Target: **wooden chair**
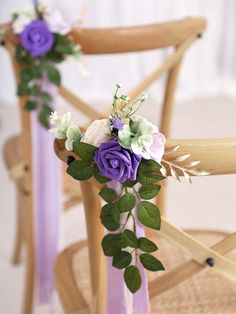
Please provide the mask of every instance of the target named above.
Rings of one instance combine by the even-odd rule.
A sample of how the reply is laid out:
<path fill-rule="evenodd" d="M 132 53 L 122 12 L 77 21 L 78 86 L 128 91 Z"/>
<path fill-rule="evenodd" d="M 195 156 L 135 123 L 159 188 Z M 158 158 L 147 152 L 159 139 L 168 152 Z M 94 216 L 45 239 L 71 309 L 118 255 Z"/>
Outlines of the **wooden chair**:
<path fill-rule="evenodd" d="M 202 33 L 205 29 L 206 25 L 206 21 L 202 18 L 189 18 L 183 20 L 161 24 L 122 28 L 100 29 L 78 29 L 72 30 L 68 36 L 71 40 L 82 45 L 83 53 L 91 55 L 96 54 L 126 53 L 134 51 L 141 51 L 171 47 L 174 47 L 174 52 L 169 55 L 163 63 L 132 90 L 128 93 L 132 98 L 136 98 L 161 76 L 166 73 L 168 74 L 163 102 L 161 118 L 161 131 L 168 136 L 171 117 L 174 94 L 179 70 L 184 54 L 191 45 Z M 11 139 L 7 142 L 4 149 L 5 160 L 10 176 L 16 184 L 17 192 L 22 197 L 18 203 L 20 213 L 23 207 L 27 217 L 24 224 L 28 229 L 23 231 L 25 237 L 22 236 L 22 229 L 18 228 L 19 232 L 17 232 L 15 250 L 13 256 L 13 262 L 18 264 L 21 244 L 21 239 L 25 239 L 27 250 L 27 264 L 25 298 L 23 314 L 31 313 L 34 287 L 34 264 L 33 229 L 32 209 L 33 197 L 31 188 L 32 184 L 31 159 L 31 137 L 30 114 L 23 109 L 24 97 L 19 97 L 22 126 L 22 134 Z M 101 113 L 97 112 L 93 107 L 78 97 L 62 86 L 59 90 L 60 95 L 72 105 L 93 120 L 102 117 Z M 8 35 L 2 43 L 7 49 L 10 55 L 15 75 L 16 83 L 19 79 L 18 74 L 21 70 L 21 66 L 14 61 L 15 45 L 19 42 L 15 36 Z M 75 191 L 74 185 L 69 178 L 65 176 L 65 180 L 70 181 L 64 184 L 65 190 L 68 196 L 68 201 L 63 205 L 66 209 L 82 200 L 78 187 Z M 0 26 L 2 30 L 10 24 Z M 19 155 L 21 158 L 14 158 Z"/>
<path fill-rule="evenodd" d="M 157 255 L 164 263 L 166 271 L 161 274 L 149 274 L 149 284 L 151 308 L 151 313 L 171 314 L 180 313 L 223 314 L 221 313 L 233 314 L 236 310 L 236 232 L 231 234 L 215 231 L 183 231 L 162 217 L 161 231 L 151 234 L 159 247 Z M 105 281 L 105 260 L 101 248 L 101 241 L 104 235 L 104 231 L 99 218 L 101 207 L 101 202 L 98 195 L 98 185 L 93 178 L 88 181 L 77 182 L 81 185 L 87 228 L 87 240 L 81 241 L 68 247 L 58 255 L 55 267 L 55 275 L 57 288 L 65 313 L 89 313 L 104 314 L 104 300 L 106 292 Z M 190 161 L 201 160 L 201 170 L 209 171 L 211 175 L 236 174 L 236 138 L 227 138 L 212 140 L 166 140 L 166 150 L 180 144 L 180 151 L 171 153 L 168 157 L 169 161 L 186 154 L 191 154 Z M 65 150 L 64 141 L 55 139 L 54 149 L 59 158 L 66 162 L 69 156 L 79 159 L 76 155 Z M 225 256 L 230 252 L 230 256 Z"/>

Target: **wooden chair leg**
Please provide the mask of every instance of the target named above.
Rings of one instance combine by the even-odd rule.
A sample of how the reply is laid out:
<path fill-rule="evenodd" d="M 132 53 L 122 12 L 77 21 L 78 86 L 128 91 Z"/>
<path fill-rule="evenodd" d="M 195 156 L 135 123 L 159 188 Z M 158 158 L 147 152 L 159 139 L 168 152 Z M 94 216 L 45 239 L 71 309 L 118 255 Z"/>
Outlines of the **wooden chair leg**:
<path fill-rule="evenodd" d="M 32 314 L 33 302 L 34 297 L 35 275 L 34 251 L 33 234 L 33 222 L 32 197 L 33 196 L 29 195 L 26 198 L 25 206 L 26 214 L 25 225 L 26 223 L 26 245 L 27 253 L 26 260 L 25 279 L 24 298 L 23 309 L 22 314 Z"/>
<path fill-rule="evenodd" d="M 24 224 L 22 212 L 24 209 L 24 196 L 22 192 L 18 186 L 16 184 L 16 203 L 17 201 L 16 208 L 16 224 L 15 239 L 14 248 L 11 261 L 13 265 L 18 265 L 20 262 L 23 245 L 23 240 L 24 242 L 23 235 L 23 229 L 25 224 Z"/>

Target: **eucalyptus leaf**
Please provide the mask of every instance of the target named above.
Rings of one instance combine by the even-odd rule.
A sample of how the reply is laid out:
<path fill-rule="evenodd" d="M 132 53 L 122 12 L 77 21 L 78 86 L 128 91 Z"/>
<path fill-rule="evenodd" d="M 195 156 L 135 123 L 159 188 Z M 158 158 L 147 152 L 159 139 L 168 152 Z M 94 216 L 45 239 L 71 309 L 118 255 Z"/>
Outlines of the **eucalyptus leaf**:
<path fill-rule="evenodd" d="M 127 212 L 133 209 L 136 203 L 136 199 L 134 194 L 132 193 L 127 193 L 123 195 L 122 195 L 119 201 L 119 209 L 121 213 L 126 212 Z"/>
<path fill-rule="evenodd" d="M 61 82 L 61 78 L 60 73 L 55 67 L 51 66 L 50 65 L 47 69 L 47 72 L 49 80 L 53 83 L 58 86 L 60 86 Z"/>
<path fill-rule="evenodd" d="M 118 209 L 118 207 L 116 203 L 109 203 L 105 205 L 102 208 L 100 216 L 101 221 L 105 228 L 111 231 L 113 231 L 117 230 L 120 226 L 120 213 Z"/>
<path fill-rule="evenodd" d="M 74 143 L 73 144 L 73 151 L 80 157 L 85 160 L 93 160 L 95 153 L 98 148 L 92 145 L 86 143 L 80 142 L 76 142 Z"/>
<path fill-rule="evenodd" d="M 153 256 L 149 254 L 145 253 L 144 253 L 140 255 L 140 260 L 145 269 L 149 270 L 150 271 L 156 271 L 165 270 L 165 269 L 162 263 L 157 259 Z"/>
<path fill-rule="evenodd" d="M 142 161 L 139 166 L 138 171 L 141 175 L 142 174 L 146 175 L 147 173 L 151 173 L 155 172 L 154 173 L 160 170 L 162 166 L 160 164 L 153 160 L 152 159 L 148 160 L 142 159 Z"/>
<path fill-rule="evenodd" d="M 117 267 L 115 268 L 121 269 L 126 268 L 131 263 L 132 259 L 132 255 L 128 252 L 124 251 L 121 251 L 117 253 L 113 256 L 113 259 L 112 266 Z"/>
<path fill-rule="evenodd" d="M 117 196 L 116 192 L 112 189 L 108 188 L 104 187 L 106 188 L 102 188 L 100 192 L 99 191 L 99 195 L 107 202 L 111 202 L 114 201 L 117 197 Z"/>
<path fill-rule="evenodd" d="M 133 181 L 129 180 L 126 180 L 122 185 L 126 187 L 131 188 L 138 182 L 137 180 Z"/>
<path fill-rule="evenodd" d="M 35 109 L 36 109 L 37 105 L 37 102 L 32 100 L 27 100 L 27 102 L 25 104 L 25 108 L 27 111 L 31 111 Z"/>
<path fill-rule="evenodd" d="M 160 212 L 156 205 L 152 203 L 146 201 L 142 201 L 139 206 L 137 212 L 137 213 L 138 218 L 142 224 L 148 227 L 153 229 L 158 230 L 160 229 L 161 219 Z"/>
<path fill-rule="evenodd" d="M 29 67 L 31 68 L 26 68 L 21 71 L 20 74 L 21 80 L 25 82 L 28 82 L 36 78 L 37 77 L 37 73 L 34 67 Z"/>
<path fill-rule="evenodd" d="M 140 287 L 142 282 L 141 277 L 139 271 L 137 267 L 132 265 L 133 266 L 129 266 L 125 269 L 124 276 L 125 282 L 129 290 L 133 293 L 135 293 Z"/>
<path fill-rule="evenodd" d="M 33 62 L 33 58 L 25 49 L 20 43 L 19 46 L 18 44 L 16 48 L 15 55 L 16 60 L 19 64 L 26 65 L 31 64 Z"/>
<path fill-rule="evenodd" d="M 155 243 L 148 239 L 144 237 L 142 237 L 138 239 L 139 243 L 139 249 L 143 251 L 144 252 L 148 253 L 152 253 L 156 251 L 158 248 Z"/>
<path fill-rule="evenodd" d="M 148 185 L 146 185 L 142 186 L 139 190 L 139 194 L 141 198 L 146 200 L 151 199 L 153 199 L 159 192 L 161 187 L 160 185 L 150 184 Z"/>
<path fill-rule="evenodd" d="M 105 256 L 112 256 L 119 252 L 120 251 L 119 242 L 119 238 L 117 234 L 108 234 L 106 235 L 105 235 L 102 241 L 102 248 Z"/>
<path fill-rule="evenodd" d="M 29 90 L 28 83 L 24 82 L 20 82 L 17 87 L 17 95 L 20 96 L 25 96 L 29 95 Z"/>
<path fill-rule="evenodd" d="M 92 163 L 88 161 L 80 160 L 74 160 L 74 161 L 70 163 L 67 169 L 67 173 L 73 177 L 74 179 L 82 181 L 85 180 L 89 179 L 93 174 L 94 168 Z"/>
<path fill-rule="evenodd" d="M 139 244 L 138 240 L 136 236 L 133 231 L 129 230 L 130 229 L 125 229 L 122 234 L 121 236 L 123 240 L 127 243 L 128 246 L 134 248 L 138 248 Z"/>
<path fill-rule="evenodd" d="M 40 97 L 42 101 L 42 102 L 47 103 L 52 101 L 52 98 L 50 94 L 46 92 L 41 92 Z"/>
<path fill-rule="evenodd" d="M 104 184 L 112 180 L 108 178 L 101 175 L 99 170 L 97 166 L 95 164 L 94 171 L 94 176 L 97 181 L 101 184 Z"/>
<path fill-rule="evenodd" d="M 38 121 L 46 128 L 50 127 L 49 126 L 49 117 L 51 113 L 53 110 L 50 106 L 44 105 L 41 108 L 40 112 L 38 114 Z"/>

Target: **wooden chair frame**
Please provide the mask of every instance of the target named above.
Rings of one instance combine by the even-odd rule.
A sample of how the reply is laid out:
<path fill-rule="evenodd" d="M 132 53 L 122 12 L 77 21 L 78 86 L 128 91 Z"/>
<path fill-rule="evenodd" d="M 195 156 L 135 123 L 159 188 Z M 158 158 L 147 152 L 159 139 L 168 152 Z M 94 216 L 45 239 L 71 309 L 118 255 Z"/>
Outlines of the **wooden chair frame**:
<path fill-rule="evenodd" d="M 158 295 L 177 285 L 207 267 L 211 266 L 213 271 L 236 283 L 236 263 L 224 256 L 227 253 L 236 247 L 236 232 L 226 236 L 224 239 L 210 248 L 200 242 L 162 217 L 161 234 L 189 253 L 192 259 L 182 264 L 160 278 L 154 280 L 149 283 L 150 297 L 153 298 Z M 105 258 L 102 254 L 101 249 L 101 240 L 104 235 L 104 230 L 100 223 L 99 216 L 101 203 L 98 197 L 98 186 L 100 186 L 93 178 L 88 181 L 79 183 L 83 186 L 83 199 L 87 225 L 88 240 L 87 243 L 89 252 L 90 268 L 93 291 L 97 301 L 95 314 L 100 314 L 104 313 L 105 288 Z M 201 160 L 201 170 L 209 171 L 211 175 L 232 174 L 236 174 L 236 138 L 226 138 L 228 139 L 206 140 L 167 140 L 166 145 L 166 150 L 176 145 L 180 145 L 181 150 L 173 154 L 171 158 L 173 160 L 180 155 L 192 153 L 189 161 Z M 75 311 L 85 311 L 89 307 L 84 298 L 81 292 L 76 285 L 73 271 L 70 259 L 85 243 L 84 242 L 73 245 L 73 250 L 67 249 L 59 255 L 55 268 L 56 280 L 59 293 L 66 313 L 71 313 Z M 69 156 L 79 159 L 75 154 L 67 151 L 64 146 L 64 141 L 60 140 L 55 140 L 54 148 L 56 153 L 61 160 L 67 162 Z M 208 263 L 209 258 L 214 260 L 214 265 Z"/>
<path fill-rule="evenodd" d="M 162 65 L 155 70 L 133 89 L 128 93 L 132 98 L 136 98 L 164 73 L 168 73 L 168 76 L 162 110 L 161 119 L 161 131 L 168 136 L 174 95 L 180 64 L 185 52 L 196 39 L 204 32 L 206 25 L 205 19 L 201 18 L 189 18 L 183 20 L 153 25 L 139 26 L 123 28 L 99 29 L 78 29 L 72 30 L 68 36 L 73 41 L 81 45 L 83 50 L 84 54 L 97 54 L 126 53 L 134 51 L 142 51 L 154 49 L 165 48 L 172 46 L 176 49 L 166 60 Z M 25 296 L 23 314 L 31 314 L 32 308 L 34 285 L 34 261 L 33 230 L 33 205 L 32 182 L 31 130 L 30 115 L 24 108 L 25 97 L 19 97 L 22 126 L 22 130 L 24 153 L 24 162 L 20 163 L 10 170 L 10 176 L 15 180 L 21 178 L 24 182 L 25 207 L 27 211 L 27 256 Z M 62 86 L 59 90 L 60 95 L 71 104 L 85 114 L 92 120 L 100 118 L 102 114 L 98 112 L 89 104 L 73 94 L 66 88 Z M 9 35 L 4 39 L 4 44 L 8 51 L 12 62 L 16 84 L 19 80 L 19 73 L 22 68 L 14 59 L 15 49 L 18 40 L 16 36 Z M 75 196 L 64 205 L 66 209 L 82 200 L 79 196 Z M 9 24 L 0 25 L 0 29 L 8 28 Z M 107 112 L 102 115 L 106 116 Z M 83 191 L 83 183 L 81 186 Z"/>

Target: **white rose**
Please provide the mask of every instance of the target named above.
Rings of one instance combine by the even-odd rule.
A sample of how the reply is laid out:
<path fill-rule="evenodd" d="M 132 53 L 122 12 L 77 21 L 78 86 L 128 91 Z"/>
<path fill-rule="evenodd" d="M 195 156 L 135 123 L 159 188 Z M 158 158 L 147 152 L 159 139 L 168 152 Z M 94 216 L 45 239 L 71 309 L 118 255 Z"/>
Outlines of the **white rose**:
<path fill-rule="evenodd" d="M 19 34 L 23 32 L 24 28 L 32 21 L 33 17 L 26 14 L 20 14 L 13 23 L 12 25 L 13 31 L 15 34 Z"/>
<path fill-rule="evenodd" d="M 71 27 L 69 23 L 67 23 L 61 14 L 59 10 L 55 10 L 51 11 L 45 12 L 44 19 L 48 27 L 51 32 L 61 34 L 59 35 L 64 35 L 68 34 L 71 30 Z"/>
<path fill-rule="evenodd" d="M 87 129 L 81 141 L 94 146 L 99 147 L 100 145 L 101 144 L 110 140 L 111 138 L 111 130 L 109 125 L 109 121 L 106 119 L 103 119 L 99 120 L 95 120 Z"/>

